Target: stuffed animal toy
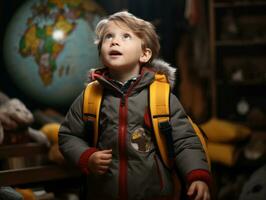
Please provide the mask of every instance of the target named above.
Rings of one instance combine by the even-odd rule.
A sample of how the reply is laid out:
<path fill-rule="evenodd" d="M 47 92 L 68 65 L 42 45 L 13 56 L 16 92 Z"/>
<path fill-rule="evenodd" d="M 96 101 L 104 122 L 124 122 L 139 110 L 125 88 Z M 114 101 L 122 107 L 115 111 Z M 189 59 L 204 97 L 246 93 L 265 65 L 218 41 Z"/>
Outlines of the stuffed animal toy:
<path fill-rule="evenodd" d="M 64 157 L 63 156 L 59 150 L 58 141 L 58 133 L 60 126 L 60 124 L 58 123 L 49 123 L 45 125 L 39 130 L 44 133 L 48 139 L 51 145 L 49 150 L 48 157 L 49 160 L 54 162 L 58 164 L 62 164 L 65 163 Z"/>
<path fill-rule="evenodd" d="M 2 128 L 1 129 L 1 134 L 0 138 L 1 138 L 0 142 L 9 144 L 21 142 L 27 142 L 28 139 L 26 135 L 25 130 L 33 121 L 33 116 L 31 112 L 28 109 L 20 100 L 16 99 L 10 99 L 2 104 L 0 107 L 0 119 Z"/>
<path fill-rule="evenodd" d="M 13 188 L 9 186 L 0 186 L 0 199 L 3 200 L 22 200 L 24 199 L 22 195 Z"/>
<path fill-rule="evenodd" d="M 0 119 L 0 144 L 2 144 L 4 137 L 4 130 Z M 0 115 L 1 115 L 1 114 L 0 113 Z"/>
<path fill-rule="evenodd" d="M 8 113 L 13 117 L 13 119 L 21 123 L 22 124 L 29 124 L 33 122 L 33 116 L 30 110 L 26 107 L 24 103 L 19 100 L 19 99 L 14 98 L 12 99 L 11 99 L 7 102 L 5 107 L 4 107 L 1 109 Z"/>
<path fill-rule="evenodd" d="M 32 189 L 24 189 L 16 188 L 16 191 L 22 195 L 24 200 L 37 200 L 37 199 Z"/>
<path fill-rule="evenodd" d="M 37 130 L 30 127 L 34 120 L 34 117 L 30 110 L 25 106 L 25 104 L 18 99 L 11 99 L 6 96 L 2 96 L 6 98 L 2 98 L 0 95 L 1 104 L 0 105 L 0 144 L 12 144 L 32 142 L 36 142 L 40 144 L 43 144 L 49 147 L 49 151 L 48 156 L 49 160 L 53 161 L 61 165 L 64 161 L 64 159 L 60 152 L 58 148 L 58 132 L 60 125 L 58 122 L 54 123 L 48 123 L 42 126 L 41 130 Z"/>
<path fill-rule="evenodd" d="M 15 99 L 9 99 L 0 105 L 0 144 L 4 143 L 5 144 L 9 144 L 24 143 L 32 141 L 47 145 L 48 146 L 49 145 L 49 141 L 48 140 L 43 133 L 30 127 L 34 120 L 33 114 L 31 112 L 25 105 L 25 104 L 18 99 L 14 98 Z"/>
<path fill-rule="evenodd" d="M 13 120 L 16 125 L 14 125 L 14 127 L 19 126 L 23 126 L 31 124 L 34 121 L 33 116 L 29 109 L 18 99 L 14 98 L 7 101 L 0 106 L 0 112 L 4 115 L 8 117 L 6 120 Z M 7 123 L 7 124 L 9 123 L 4 120 L 6 119 L 1 119 L 3 120 L 2 122 L 3 124 Z M 10 129 L 13 127 L 6 127 Z"/>

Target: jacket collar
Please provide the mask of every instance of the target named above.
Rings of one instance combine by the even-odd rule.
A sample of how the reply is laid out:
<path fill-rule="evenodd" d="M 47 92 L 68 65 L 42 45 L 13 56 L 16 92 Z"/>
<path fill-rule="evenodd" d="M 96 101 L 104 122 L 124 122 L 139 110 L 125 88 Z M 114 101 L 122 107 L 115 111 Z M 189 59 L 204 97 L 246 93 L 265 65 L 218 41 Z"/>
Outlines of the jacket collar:
<path fill-rule="evenodd" d="M 140 75 L 138 79 L 140 79 L 136 85 L 134 89 L 135 90 L 137 90 L 147 86 L 148 85 L 154 80 L 154 76 L 156 72 L 157 73 L 165 74 L 171 86 L 171 89 L 175 88 L 174 87 L 175 82 L 176 78 L 175 74 L 176 72 L 176 68 L 171 67 L 170 64 L 160 59 L 155 59 L 155 60 L 148 64 L 142 67 Z M 104 68 L 99 68 L 90 70 L 88 76 L 88 81 L 86 82 L 91 82 L 95 80 L 97 80 L 105 86 L 103 87 L 107 87 L 110 89 L 112 88 L 116 90 L 119 90 L 117 86 L 114 85 L 108 75 L 108 70 L 105 66 Z"/>

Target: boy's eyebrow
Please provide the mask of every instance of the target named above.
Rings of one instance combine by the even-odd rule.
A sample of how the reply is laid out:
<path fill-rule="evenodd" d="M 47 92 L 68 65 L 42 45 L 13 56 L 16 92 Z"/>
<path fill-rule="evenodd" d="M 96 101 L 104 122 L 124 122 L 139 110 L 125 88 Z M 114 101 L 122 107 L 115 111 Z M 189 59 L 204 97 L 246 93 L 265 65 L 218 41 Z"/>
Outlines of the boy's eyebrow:
<path fill-rule="evenodd" d="M 109 30 L 105 30 L 102 34 L 103 36 L 110 33 L 112 32 Z"/>
<path fill-rule="evenodd" d="M 134 33 L 132 31 L 128 30 L 125 30 L 121 31 L 123 35 L 125 33 L 132 35 L 134 35 Z M 102 34 L 104 35 L 109 34 L 113 34 L 115 33 L 111 30 L 107 30 Z"/>
<path fill-rule="evenodd" d="M 105 34 L 106 33 L 112 33 L 114 31 L 112 29 L 108 28 L 106 28 L 103 33 Z"/>

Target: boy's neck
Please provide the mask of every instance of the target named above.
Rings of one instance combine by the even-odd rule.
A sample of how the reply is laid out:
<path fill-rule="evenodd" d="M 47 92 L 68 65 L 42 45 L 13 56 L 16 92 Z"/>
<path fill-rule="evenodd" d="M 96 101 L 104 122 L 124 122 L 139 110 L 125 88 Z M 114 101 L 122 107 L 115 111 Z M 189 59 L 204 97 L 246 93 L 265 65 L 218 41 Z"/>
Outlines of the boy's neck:
<path fill-rule="evenodd" d="M 132 70 L 128 71 L 120 71 L 122 70 L 118 71 L 112 70 L 111 69 L 109 70 L 110 74 L 110 77 L 115 80 L 120 81 L 118 82 L 124 83 L 129 80 L 133 78 L 138 76 L 140 71 L 140 67 L 137 67 Z"/>

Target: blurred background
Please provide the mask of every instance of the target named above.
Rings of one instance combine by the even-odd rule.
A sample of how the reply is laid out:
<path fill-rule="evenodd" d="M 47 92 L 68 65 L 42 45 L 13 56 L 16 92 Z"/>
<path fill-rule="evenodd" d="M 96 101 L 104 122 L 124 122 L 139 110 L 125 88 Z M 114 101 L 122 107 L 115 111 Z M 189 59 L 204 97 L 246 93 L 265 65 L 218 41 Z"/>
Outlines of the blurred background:
<path fill-rule="evenodd" d="M 6 102 L 16 98 L 20 100 L 27 112 L 32 113 L 34 120 L 28 124 L 32 129 L 45 131 L 44 126 L 53 123 L 60 123 L 69 107 L 75 98 L 83 89 L 88 70 L 100 66 L 97 49 L 93 42 L 95 25 L 102 18 L 119 10 L 127 10 L 137 16 L 153 23 L 160 37 L 161 48 L 160 57 L 177 69 L 177 81 L 174 92 L 179 98 L 187 113 L 205 132 L 208 139 L 208 149 L 212 164 L 215 199 L 262 199 L 266 194 L 266 171 L 265 167 L 266 129 L 266 0 L 260 0 L 107 0 L 10 0 L 0 2 L 1 17 L 0 46 L 0 110 L 7 110 Z M 55 191 L 53 186 L 60 181 L 76 179 L 77 173 L 70 177 L 65 174 L 61 177 L 51 176 L 49 180 L 22 178 L 18 181 L 12 181 L 8 182 L 2 178 L 2 184 L 14 187 L 23 187 L 49 189 L 51 196 L 46 199 L 75 199 L 75 189 L 72 195 L 66 195 L 61 191 Z M 37 165 L 11 161 L 4 157 L 11 151 L 19 147 L 15 145 L 32 143 L 32 139 L 25 139 L 17 134 L 8 134 L 3 129 L 2 134 L 7 138 L 0 142 L 0 155 L 2 171 L 0 175 L 4 177 L 11 176 L 4 170 L 13 169 L 16 175 L 18 169 Z M 22 149 L 29 148 L 29 152 L 35 151 L 40 152 L 39 147 L 25 145 Z M 60 165 L 57 159 L 52 156 L 47 158 L 51 162 Z M 78 186 L 68 181 L 68 187 L 73 189 Z M 20 104 L 15 111 L 20 112 L 22 108 Z M 35 143 L 41 141 L 32 136 Z"/>

